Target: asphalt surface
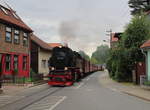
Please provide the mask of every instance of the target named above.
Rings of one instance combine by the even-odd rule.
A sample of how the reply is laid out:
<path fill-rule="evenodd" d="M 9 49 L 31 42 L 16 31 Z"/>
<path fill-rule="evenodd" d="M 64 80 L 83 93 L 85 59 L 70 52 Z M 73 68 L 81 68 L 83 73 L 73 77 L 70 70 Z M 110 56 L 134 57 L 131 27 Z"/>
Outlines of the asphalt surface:
<path fill-rule="evenodd" d="M 10 103 L 4 105 L 0 107 L 0 110 L 150 110 L 150 102 L 122 93 L 118 91 L 106 88 L 105 88 L 99 83 L 99 79 L 100 75 L 103 72 L 97 72 L 80 81 L 82 82 L 75 83 L 75 85 L 70 87 L 50 87 L 47 85 L 45 85 L 29 89 L 20 93 L 15 96 L 20 98 Z"/>

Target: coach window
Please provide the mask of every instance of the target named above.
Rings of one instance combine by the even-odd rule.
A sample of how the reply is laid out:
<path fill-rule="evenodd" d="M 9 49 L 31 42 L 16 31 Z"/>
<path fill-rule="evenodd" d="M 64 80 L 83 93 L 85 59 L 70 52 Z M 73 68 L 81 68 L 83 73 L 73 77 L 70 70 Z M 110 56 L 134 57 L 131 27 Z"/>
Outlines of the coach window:
<path fill-rule="evenodd" d="M 14 33 L 14 42 L 15 44 L 19 44 L 20 40 L 20 34 L 19 30 L 15 30 Z"/>
<path fill-rule="evenodd" d="M 12 40 L 12 29 L 10 27 L 6 27 L 6 34 L 5 38 L 6 42 L 11 42 Z"/>
<path fill-rule="evenodd" d="M 11 68 L 11 55 L 8 55 L 7 53 L 6 58 L 6 69 L 8 72 Z"/>
<path fill-rule="evenodd" d="M 23 33 L 23 46 L 28 46 L 28 34 L 27 33 Z"/>

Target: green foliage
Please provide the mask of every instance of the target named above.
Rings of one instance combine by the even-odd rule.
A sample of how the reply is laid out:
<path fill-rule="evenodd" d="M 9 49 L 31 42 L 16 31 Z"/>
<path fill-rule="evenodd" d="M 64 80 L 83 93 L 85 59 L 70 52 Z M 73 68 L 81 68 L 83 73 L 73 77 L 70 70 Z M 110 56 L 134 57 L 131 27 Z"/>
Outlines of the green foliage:
<path fill-rule="evenodd" d="M 148 22 L 147 24 L 147 20 L 145 16 L 143 15 L 139 16 L 136 16 L 132 19 L 130 23 L 126 28 L 125 32 L 123 34 L 121 39 L 118 43 L 116 48 L 110 50 L 109 59 L 108 57 L 107 63 L 107 67 L 110 73 L 110 77 L 118 81 L 131 81 L 132 77 L 132 70 L 134 70 L 135 65 L 137 62 L 141 62 L 144 61 L 144 56 L 141 51 L 140 48 L 140 47 L 143 43 L 145 41 L 150 37 L 150 26 Z"/>
<path fill-rule="evenodd" d="M 32 76 L 36 75 L 36 74 L 31 67 L 30 72 L 31 77 Z"/>
<path fill-rule="evenodd" d="M 94 64 L 98 64 L 98 61 L 94 58 L 93 57 L 89 60 Z"/>
<path fill-rule="evenodd" d="M 150 2 L 150 1 L 142 0 L 129 0 L 129 2 L 128 3 L 130 8 L 132 8 L 131 14 L 133 15 L 140 14 L 141 14 L 141 12 L 149 11 L 150 10 L 150 6 L 148 2 Z"/>
<path fill-rule="evenodd" d="M 150 25 L 149 21 L 150 23 L 149 19 L 148 21 L 145 15 L 141 15 L 139 16 L 134 16 L 134 17 L 131 21 L 126 28 L 125 32 L 123 36 L 123 40 L 124 46 L 125 48 L 129 48 L 133 47 L 135 48 L 139 48 L 145 40 L 145 39 L 149 38 L 150 32 L 150 28 L 149 30 L 150 26 Z"/>
<path fill-rule="evenodd" d="M 131 76 L 130 68 L 131 70 L 130 60 L 128 58 L 128 52 L 122 48 L 115 50 L 112 49 L 110 52 L 110 55 L 107 61 L 107 66 L 109 73 L 110 77 L 111 77 L 116 80 L 119 81 L 129 81 Z"/>
<path fill-rule="evenodd" d="M 84 58 L 87 60 L 90 60 L 90 57 L 83 51 L 79 51 L 78 53 Z"/>
<path fill-rule="evenodd" d="M 95 64 L 102 64 L 106 63 L 109 53 L 109 49 L 108 45 L 101 45 L 99 46 L 98 46 L 96 51 L 94 52 L 93 53 L 91 59 L 92 61 L 94 58 L 95 62 L 94 60 Z"/>
<path fill-rule="evenodd" d="M 147 81 L 143 83 L 145 84 L 143 85 L 150 86 L 150 81 Z"/>
<path fill-rule="evenodd" d="M 30 81 L 32 82 L 36 81 L 36 74 L 31 67 L 30 72 L 30 79 L 31 77 Z"/>

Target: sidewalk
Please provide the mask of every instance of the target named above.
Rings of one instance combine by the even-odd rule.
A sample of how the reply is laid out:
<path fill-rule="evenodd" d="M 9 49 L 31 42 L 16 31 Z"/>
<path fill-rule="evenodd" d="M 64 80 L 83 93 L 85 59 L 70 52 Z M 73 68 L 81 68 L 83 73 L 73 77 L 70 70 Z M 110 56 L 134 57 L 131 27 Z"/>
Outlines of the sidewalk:
<path fill-rule="evenodd" d="M 16 93 L 21 91 L 29 87 L 25 86 L 16 86 L 10 85 L 8 86 L 3 86 L 2 89 L 3 91 L 0 95 L 12 95 L 16 94 Z"/>
<path fill-rule="evenodd" d="M 120 83 L 113 81 L 115 80 L 110 79 L 107 71 L 104 72 L 104 73 L 100 75 L 99 80 L 100 84 L 105 87 L 111 89 L 111 90 L 120 92 L 125 93 L 129 95 L 135 96 L 142 99 L 149 101 L 150 101 L 150 91 L 148 90 L 146 90 L 137 85 L 135 85 L 131 83 Z"/>
<path fill-rule="evenodd" d="M 44 82 L 38 82 L 40 83 L 32 84 L 34 83 L 22 85 L 12 85 L 14 84 L 10 85 L 12 84 L 7 85 L 3 85 L 1 90 L 3 91 L 1 93 L 0 91 L 0 96 L 5 95 L 15 95 L 15 94 L 20 92 L 26 89 L 36 86 L 41 85 L 46 83 Z"/>

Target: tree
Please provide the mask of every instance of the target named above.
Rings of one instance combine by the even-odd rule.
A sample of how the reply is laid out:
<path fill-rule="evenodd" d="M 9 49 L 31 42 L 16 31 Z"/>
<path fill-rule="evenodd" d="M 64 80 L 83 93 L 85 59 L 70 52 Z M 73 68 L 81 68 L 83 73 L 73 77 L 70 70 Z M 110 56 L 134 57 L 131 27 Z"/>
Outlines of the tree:
<path fill-rule="evenodd" d="M 79 51 L 78 53 L 84 58 L 87 60 L 90 60 L 90 57 L 83 51 Z"/>
<path fill-rule="evenodd" d="M 92 55 L 91 59 L 95 59 L 98 64 L 102 64 L 106 63 L 108 57 L 109 51 L 109 47 L 106 45 L 101 45 L 97 47 L 96 51 L 92 53 Z"/>
<path fill-rule="evenodd" d="M 142 12 L 149 11 L 150 9 L 150 0 L 129 0 L 129 2 L 128 3 L 130 8 L 132 8 L 131 14 L 133 15 L 140 14 Z"/>
<path fill-rule="evenodd" d="M 149 39 L 150 35 L 150 24 L 146 16 L 145 15 L 142 15 L 138 16 L 134 16 L 130 22 L 127 26 L 124 33 L 123 34 L 120 41 L 119 41 L 117 46 L 116 48 L 111 50 L 110 53 L 107 63 L 107 67 L 109 71 L 111 77 L 117 80 L 118 81 L 131 81 L 132 77 L 132 70 L 134 70 L 135 65 L 137 62 L 141 62 L 144 61 L 144 56 L 141 51 L 140 48 L 141 45 L 148 39 Z"/>
<path fill-rule="evenodd" d="M 94 64 L 98 64 L 98 61 L 93 57 L 89 60 Z"/>
<path fill-rule="evenodd" d="M 123 38 L 123 42 L 124 48 L 128 50 L 129 54 L 129 58 L 131 59 L 134 64 L 134 62 L 138 62 L 142 60 L 143 60 L 144 57 L 140 49 L 140 47 L 150 36 L 150 24 L 145 15 L 140 15 L 142 16 L 136 16 L 132 19 L 130 23 L 126 28 L 125 32 L 123 36 L 124 36 Z"/>

